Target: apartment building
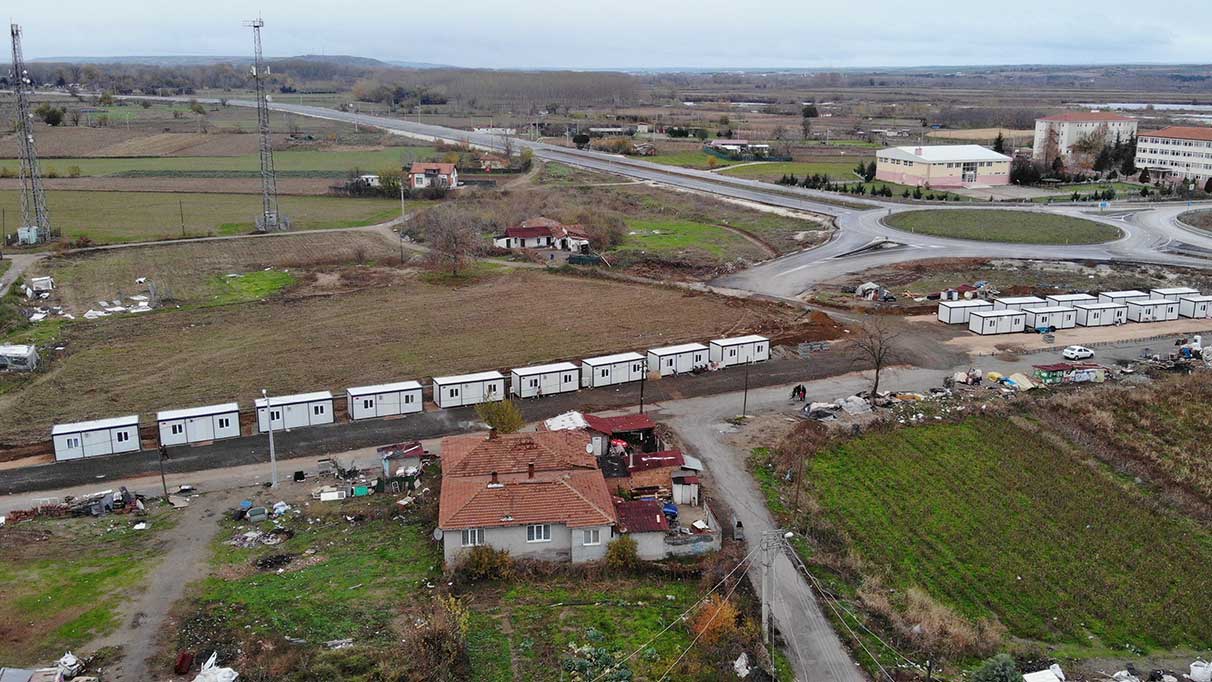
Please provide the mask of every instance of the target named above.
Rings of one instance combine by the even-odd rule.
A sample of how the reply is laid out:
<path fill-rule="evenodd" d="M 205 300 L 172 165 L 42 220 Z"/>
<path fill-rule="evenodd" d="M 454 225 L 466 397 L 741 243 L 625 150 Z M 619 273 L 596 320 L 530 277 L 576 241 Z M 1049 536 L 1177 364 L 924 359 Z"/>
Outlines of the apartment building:
<path fill-rule="evenodd" d="M 1104 145 L 1113 144 L 1117 138 L 1126 143 L 1137 133 L 1137 119 L 1109 112 L 1090 111 L 1092 112 L 1070 112 L 1036 119 L 1033 149 L 1033 160 L 1049 164 L 1059 157 L 1071 157 L 1076 143 L 1093 135 L 1101 135 Z"/>
<path fill-rule="evenodd" d="M 1154 180 L 1175 176 L 1195 180 L 1201 187 L 1212 175 L 1212 127 L 1172 126 L 1157 131 L 1141 133 L 1138 138 L 1135 163 L 1138 168 L 1147 169 Z"/>

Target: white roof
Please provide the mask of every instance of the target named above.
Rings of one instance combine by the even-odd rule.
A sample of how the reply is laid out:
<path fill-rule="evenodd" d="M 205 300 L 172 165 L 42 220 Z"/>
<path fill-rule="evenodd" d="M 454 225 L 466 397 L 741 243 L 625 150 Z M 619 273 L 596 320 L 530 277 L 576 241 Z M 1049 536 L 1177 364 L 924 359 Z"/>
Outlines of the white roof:
<path fill-rule="evenodd" d="M 9 356 L 27 356 L 33 353 L 35 347 L 31 345 L 15 345 L 7 344 L 5 345 L 0 345 L 0 355 Z"/>
<path fill-rule="evenodd" d="M 412 390 L 422 390 L 421 384 L 416 381 L 405 381 L 385 384 L 347 388 L 346 390 L 349 395 L 355 396 L 394 392 Z"/>
<path fill-rule="evenodd" d="M 130 415 L 128 416 L 81 422 L 55 425 L 52 430 L 52 435 L 58 435 L 130 426 L 138 426 L 138 415 Z"/>
<path fill-rule="evenodd" d="M 1176 302 L 1170 299 L 1158 298 L 1149 298 L 1151 299 L 1137 300 L 1133 300 L 1127 301 L 1127 305 L 1152 305 L 1175 304 Z"/>
<path fill-rule="evenodd" d="M 433 384 L 440 384 L 469 383 L 501 379 L 505 379 L 499 371 L 490 371 L 471 374 L 442 377 L 432 377 Z"/>
<path fill-rule="evenodd" d="M 588 424 L 581 412 L 575 411 L 569 411 L 548 419 L 544 423 L 547 429 L 551 431 L 574 430 L 578 430 L 588 428 Z"/>
<path fill-rule="evenodd" d="M 1024 682 L 1062 682 L 1049 668 L 1038 672 L 1024 673 L 1022 676 Z"/>
<path fill-rule="evenodd" d="M 1196 289 L 1187 287 L 1173 287 L 1169 288 L 1157 288 L 1151 289 L 1151 293 L 1163 295 L 1176 295 L 1192 293 L 1198 294 L 1200 292 Z"/>
<path fill-rule="evenodd" d="M 1046 296 L 1049 300 L 1064 301 L 1071 301 L 1075 302 L 1080 301 L 1097 301 L 1096 297 L 1088 294 L 1074 293 L 1072 294 L 1058 294 Z"/>
<path fill-rule="evenodd" d="M 636 352 L 628 352 L 617 354 L 583 359 L 582 363 L 592 366 L 632 361 L 642 361 L 644 356 Z"/>
<path fill-rule="evenodd" d="M 974 299 L 961 299 L 957 300 L 940 301 L 939 305 L 945 307 L 966 307 L 987 306 L 992 307 L 993 303 L 990 301 Z"/>
<path fill-rule="evenodd" d="M 332 394 L 328 391 L 321 391 L 308 393 L 291 395 L 277 396 L 273 395 L 269 396 L 269 402 L 274 406 L 281 406 L 302 403 L 319 401 L 332 399 Z M 255 406 L 258 408 L 266 407 L 266 400 L 262 398 L 255 400 Z"/>
<path fill-rule="evenodd" d="M 665 355 L 677 354 L 695 351 L 700 351 L 707 350 L 707 347 L 700 343 L 689 343 L 673 346 L 651 349 L 647 352 L 660 356 Z"/>
<path fill-rule="evenodd" d="M 197 407 L 172 410 L 160 411 L 157 414 L 157 421 L 164 421 L 237 412 L 239 411 L 239 405 L 233 402 L 228 403 Z"/>
<path fill-rule="evenodd" d="M 999 297 L 994 299 L 995 301 L 1010 304 L 1037 303 L 1035 302 L 1041 303 L 1045 300 L 1035 296 L 1022 296 L 1020 297 Z"/>
<path fill-rule="evenodd" d="M 1000 309 L 998 310 L 974 311 L 970 314 L 973 316 L 982 318 L 993 317 L 999 317 L 1008 316 L 1025 315 L 1025 312 L 1020 310 L 1006 309 Z"/>
<path fill-rule="evenodd" d="M 1188 301 L 1201 302 L 1212 301 L 1212 295 L 1198 294 L 1193 295 L 1188 295 L 1180 296 L 1180 301 Z"/>
<path fill-rule="evenodd" d="M 511 373 L 521 376 L 525 376 L 550 373 L 555 372 L 570 371 L 574 372 L 578 370 L 577 366 L 570 362 L 564 362 L 551 364 L 512 369 Z"/>
<path fill-rule="evenodd" d="M 683 467 L 681 468 L 697 471 L 703 471 L 704 467 L 700 460 L 690 455 L 683 453 Z"/>
<path fill-rule="evenodd" d="M 756 335 L 748 335 L 737 337 L 727 338 L 712 340 L 710 343 L 722 346 L 738 345 L 748 343 L 765 342 L 769 340 L 767 337 Z"/>
<path fill-rule="evenodd" d="M 1024 312 L 1039 313 L 1073 312 L 1075 308 L 1068 306 L 1049 305 L 1051 306 L 1032 307 L 1025 309 Z"/>
<path fill-rule="evenodd" d="M 928 163 L 951 162 L 992 161 L 1010 161 L 1010 157 L 993 151 L 980 145 L 930 145 L 928 146 L 904 146 L 887 148 L 877 152 L 877 156 L 884 158 L 894 158 L 905 160 Z"/>
<path fill-rule="evenodd" d="M 1102 302 L 1088 301 L 1077 301 L 1079 302 L 1074 302 L 1073 307 L 1089 310 L 1094 309 L 1126 308 L 1126 304 L 1121 302 L 1106 301 Z"/>
<path fill-rule="evenodd" d="M 1123 291 L 1102 292 L 1103 295 L 1114 298 L 1124 298 L 1135 297 L 1148 298 L 1149 294 L 1145 292 L 1137 290 L 1121 290 Z"/>

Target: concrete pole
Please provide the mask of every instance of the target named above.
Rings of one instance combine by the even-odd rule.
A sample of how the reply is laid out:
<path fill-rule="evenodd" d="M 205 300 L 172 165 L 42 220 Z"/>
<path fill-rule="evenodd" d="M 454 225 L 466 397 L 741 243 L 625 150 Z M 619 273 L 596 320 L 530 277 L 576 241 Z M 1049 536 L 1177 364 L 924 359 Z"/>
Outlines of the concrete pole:
<path fill-rule="evenodd" d="M 769 646 L 770 640 L 771 603 L 773 596 L 773 579 L 774 567 L 773 563 L 774 541 L 774 531 L 765 531 L 762 536 L 762 562 L 763 570 L 762 574 L 761 607 L 762 634 L 763 642 Z"/>
<path fill-rule="evenodd" d="M 262 389 L 263 397 L 265 401 L 265 405 L 268 429 L 269 447 L 269 451 L 271 463 L 271 488 L 278 488 L 278 474 L 274 441 L 274 434 L 271 405 L 266 389 Z"/>

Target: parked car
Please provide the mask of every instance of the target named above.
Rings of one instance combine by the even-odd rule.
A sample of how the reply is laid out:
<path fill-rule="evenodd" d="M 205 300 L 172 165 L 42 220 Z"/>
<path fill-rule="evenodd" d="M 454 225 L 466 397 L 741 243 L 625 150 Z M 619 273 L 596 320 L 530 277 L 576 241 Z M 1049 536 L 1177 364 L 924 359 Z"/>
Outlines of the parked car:
<path fill-rule="evenodd" d="M 1069 346 L 1062 351 L 1062 355 L 1065 359 L 1072 360 L 1080 360 L 1092 358 L 1095 354 L 1094 351 L 1088 348 L 1080 346 Z"/>

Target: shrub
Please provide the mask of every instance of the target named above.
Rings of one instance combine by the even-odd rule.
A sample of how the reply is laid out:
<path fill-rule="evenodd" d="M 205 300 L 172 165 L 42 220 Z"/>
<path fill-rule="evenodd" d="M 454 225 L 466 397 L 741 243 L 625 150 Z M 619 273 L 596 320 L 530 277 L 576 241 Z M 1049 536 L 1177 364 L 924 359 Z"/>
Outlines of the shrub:
<path fill-rule="evenodd" d="M 612 569 L 622 571 L 632 571 L 638 568 L 640 562 L 636 541 L 628 535 L 622 535 L 609 543 L 606 555 L 607 566 Z"/>
<path fill-rule="evenodd" d="M 1013 659 L 1008 654 L 1000 654 L 983 662 L 971 675 L 971 682 L 1023 682 L 1023 677 L 1018 671 Z"/>
<path fill-rule="evenodd" d="M 82 172 L 80 166 L 74 165 L 68 168 L 67 172 L 69 177 L 74 178 L 79 178 Z"/>
<path fill-rule="evenodd" d="M 514 562 L 508 550 L 503 549 L 499 550 L 487 545 L 481 545 L 472 548 L 458 565 L 455 571 L 456 575 L 462 579 L 471 581 L 490 580 L 508 580 L 514 575 Z"/>
<path fill-rule="evenodd" d="M 575 643 L 569 643 L 569 652 L 562 662 L 561 667 L 568 677 L 561 675 L 561 679 L 566 679 L 570 682 L 587 682 L 600 680 L 604 682 L 627 682 L 633 679 L 633 673 L 621 654 L 613 652 L 604 647 L 587 644 L 578 647 Z"/>
<path fill-rule="evenodd" d="M 736 606 L 729 600 L 717 594 L 713 594 L 703 603 L 695 614 L 690 624 L 690 631 L 705 644 L 715 643 L 725 636 L 733 633 L 737 630 L 740 613 Z"/>
<path fill-rule="evenodd" d="M 424 622 L 408 635 L 406 648 L 409 652 L 410 680 L 436 680 L 441 681 L 466 679 L 469 672 L 469 658 L 467 650 L 468 609 L 454 596 L 438 596 L 422 618 Z"/>
<path fill-rule="evenodd" d="M 517 432 L 526 423 L 516 403 L 511 400 L 506 400 L 477 404 L 476 409 L 477 415 L 496 432 L 508 434 Z"/>

